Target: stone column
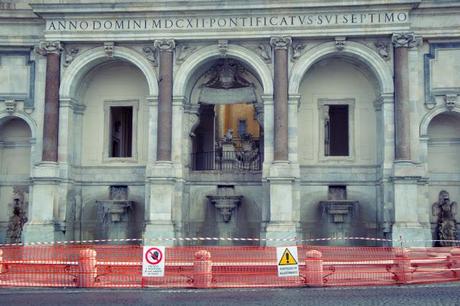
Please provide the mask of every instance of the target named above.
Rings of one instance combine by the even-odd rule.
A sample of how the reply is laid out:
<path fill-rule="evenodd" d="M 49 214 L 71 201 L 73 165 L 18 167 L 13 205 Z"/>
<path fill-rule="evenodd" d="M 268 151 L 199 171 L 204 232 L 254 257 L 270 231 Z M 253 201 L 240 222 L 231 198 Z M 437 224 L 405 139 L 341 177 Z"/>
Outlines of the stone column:
<path fill-rule="evenodd" d="M 393 241 L 402 239 L 407 246 L 426 246 L 431 244 L 427 241 L 431 239 L 431 227 L 429 223 L 422 224 L 419 219 L 424 217 L 418 214 L 420 203 L 423 202 L 424 196 L 420 186 L 424 184 L 424 171 L 423 167 L 412 160 L 410 145 L 411 141 L 411 110 L 417 101 L 414 85 L 419 82 L 418 74 L 414 74 L 410 67 L 416 67 L 418 64 L 417 57 L 408 55 L 419 45 L 417 39 L 414 33 L 395 33 L 391 39 L 395 48 L 394 53 L 395 80 L 394 84 L 395 92 L 394 120 L 395 132 L 395 153 L 392 177 L 394 196 L 394 201 L 392 235 Z"/>
<path fill-rule="evenodd" d="M 157 151 L 157 161 L 171 161 L 172 141 L 172 102 L 173 80 L 173 53 L 175 46 L 174 40 L 156 40 L 154 43 L 155 48 L 159 49 L 159 92 L 158 115 L 158 121 L 157 138 L 158 142 Z"/>
<path fill-rule="evenodd" d="M 274 49 L 274 161 L 288 161 L 289 158 L 288 153 L 288 73 L 288 68 L 289 64 L 288 59 L 288 49 L 292 41 L 290 37 L 272 37 L 270 42 Z"/>
<path fill-rule="evenodd" d="M 408 49 L 416 46 L 416 39 L 414 33 L 394 33 L 392 39 L 394 47 L 394 77 L 395 99 L 395 146 L 395 160 L 411 160 L 410 143 L 410 115 L 409 92 L 409 62 Z"/>
<path fill-rule="evenodd" d="M 55 209 L 58 205 L 59 193 L 59 183 L 61 180 L 58 162 L 59 111 L 60 60 L 60 53 L 63 49 L 59 41 L 42 41 L 36 49 L 36 52 L 46 57 L 46 77 L 44 99 L 43 146 L 42 157 L 42 163 L 33 166 L 31 177 L 32 184 L 31 195 L 31 201 L 29 204 L 28 221 L 24 227 L 24 242 L 34 242 L 39 241 L 44 242 L 54 241 L 55 237 Z"/>
<path fill-rule="evenodd" d="M 174 40 L 156 40 L 154 43 L 155 48 L 159 51 L 159 86 L 158 109 L 157 117 L 150 113 L 149 124 L 152 128 L 152 124 L 157 120 L 157 126 L 156 161 L 152 164 L 148 165 L 146 171 L 146 195 L 145 224 L 144 237 L 153 239 L 161 237 L 166 238 L 174 238 L 174 225 L 173 221 L 174 215 L 174 203 L 180 202 L 180 196 L 176 191 L 176 184 L 178 180 L 178 173 L 176 165 L 172 160 L 172 130 L 173 126 L 172 122 L 173 116 L 172 94 L 173 88 L 173 56 L 175 45 Z M 155 108 L 154 100 L 150 100 L 150 111 L 153 112 Z M 173 244 L 172 240 L 168 240 L 168 244 Z M 149 149 L 154 149 L 153 142 Z M 174 128 L 182 128 L 180 125 Z"/>
<path fill-rule="evenodd" d="M 59 105 L 60 68 L 60 55 L 62 48 L 60 42 L 56 41 L 51 42 L 47 41 L 42 41 L 37 49 L 38 53 L 47 57 L 46 72 L 45 97 L 44 122 L 43 135 L 43 143 L 42 160 L 45 161 L 57 162 L 58 158 Z"/>

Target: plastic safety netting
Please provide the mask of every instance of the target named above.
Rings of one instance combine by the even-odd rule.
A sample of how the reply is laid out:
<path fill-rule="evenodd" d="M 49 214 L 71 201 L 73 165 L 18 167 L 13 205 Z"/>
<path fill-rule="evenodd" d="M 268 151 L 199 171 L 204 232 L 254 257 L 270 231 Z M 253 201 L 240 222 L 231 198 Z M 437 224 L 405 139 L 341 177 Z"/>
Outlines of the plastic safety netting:
<path fill-rule="evenodd" d="M 367 247 L 297 246 L 295 255 L 288 256 L 282 260 L 278 258 L 276 247 L 228 246 L 202 246 L 166 247 L 161 257 L 160 276 L 143 276 L 143 264 L 146 254 L 142 246 L 136 245 L 53 245 L 43 246 L 0 246 L 0 286 L 102 287 L 106 288 L 123 287 L 139 288 L 144 287 L 195 288 L 244 287 L 281 287 L 326 286 L 388 285 L 443 282 L 460 280 L 460 248 L 452 247 L 422 248 Z M 298 272 L 294 275 L 280 276 L 280 265 L 294 265 Z"/>

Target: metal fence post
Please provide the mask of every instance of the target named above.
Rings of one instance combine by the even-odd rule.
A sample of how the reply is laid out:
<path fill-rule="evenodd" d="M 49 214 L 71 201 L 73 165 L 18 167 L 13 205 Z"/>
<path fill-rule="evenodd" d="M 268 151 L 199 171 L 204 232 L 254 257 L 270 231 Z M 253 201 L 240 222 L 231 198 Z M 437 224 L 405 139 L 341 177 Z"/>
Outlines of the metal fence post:
<path fill-rule="evenodd" d="M 211 286 L 212 276 L 212 265 L 211 256 L 210 252 L 204 250 L 200 250 L 194 254 L 195 258 L 193 266 L 193 272 L 194 288 L 208 288 Z"/>
<path fill-rule="evenodd" d="M 409 251 L 406 249 L 402 248 L 396 250 L 396 258 L 397 272 L 396 274 L 397 278 L 397 282 L 401 284 L 404 284 L 411 281 L 412 280 L 411 261 L 410 257 L 409 256 Z"/>
<path fill-rule="evenodd" d="M 305 267 L 306 265 L 306 282 L 308 286 L 321 287 L 323 286 L 323 267 L 322 252 L 315 250 L 311 250 L 306 252 Z"/>
<path fill-rule="evenodd" d="M 79 267 L 78 286 L 86 288 L 95 286 L 95 284 L 97 273 L 97 263 L 96 258 L 97 254 L 94 249 L 82 249 L 79 253 Z"/>

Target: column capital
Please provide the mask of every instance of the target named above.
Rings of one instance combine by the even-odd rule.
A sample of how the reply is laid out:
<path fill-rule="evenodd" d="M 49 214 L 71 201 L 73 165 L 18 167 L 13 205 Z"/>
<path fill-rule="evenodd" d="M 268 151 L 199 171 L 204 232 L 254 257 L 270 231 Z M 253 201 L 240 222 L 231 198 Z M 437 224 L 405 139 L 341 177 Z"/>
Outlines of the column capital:
<path fill-rule="evenodd" d="M 168 52 L 172 52 L 175 48 L 175 41 L 172 39 L 163 39 L 159 40 L 155 40 L 154 43 L 154 47 L 158 49 L 161 53 L 163 51 Z"/>
<path fill-rule="evenodd" d="M 39 55 L 45 56 L 48 54 L 56 54 L 60 55 L 60 53 L 64 50 L 62 45 L 60 41 L 40 41 L 38 46 L 36 47 L 35 48 L 36 53 L 41 54 Z"/>
<path fill-rule="evenodd" d="M 392 38 L 392 43 L 395 48 L 412 48 L 417 47 L 420 43 L 420 37 L 417 37 L 414 32 L 402 32 L 400 33 L 393 33 Z"/>
<path fill-rule="evenodd" d="M 278 36 L 274 37 L 271 37 L 270 41 L 270 45 L 276 49 L 286 49 L 290 46 L 292 42 L 292 38 L 288 36 Z"/>

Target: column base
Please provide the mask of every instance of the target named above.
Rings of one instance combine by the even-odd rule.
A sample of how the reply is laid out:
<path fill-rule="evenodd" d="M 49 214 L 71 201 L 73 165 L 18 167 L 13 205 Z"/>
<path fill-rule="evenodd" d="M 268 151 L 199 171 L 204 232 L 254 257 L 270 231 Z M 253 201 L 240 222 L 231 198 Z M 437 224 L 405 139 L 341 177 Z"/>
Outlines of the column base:
<path fill-rule="evenodd" d="M 145 245 L 151 244 L 155 244 L 165 246 L 172 246 L 176 244 L 174 240 L 170 238 L 175 238 L 175 231 L 174 226 L 172 222 L 164 221 L 150 221 L 152 222 L 146 223 L 144 231 L 144 235 Z M 172 240 L 163 240 L 164 238 L 170 239 Z"/>
<path fill-rule="evenodd" d="M 269 222 L 267 226 L 265 234 L 265 238 L 267 239 L 266 244 L 268 246 L 280 246 L 295 245 L 297 244 L 295 240 L 298 236 L 296 224 L 291 222 L 285 223 L 279 223 Z M 291 241 L 283 241 L 283 239 L 294 239 Z"/>
<path fill-rule="evenodd" d="M 44 223 L 30 224 L 26 223 L 24 227 L 23 234 L 23 239 L 24 243 L 43 242 L 55 242 L 55 229 L 53 223 Z"/>
<path fill-rule="evenodd" d="M 423 226 L 419 224 L 413 224 L 395 223 L 392 227 L 392 238 L 393 240 L 392 245 L 395 247 L 400 247 L 401 245 L 400 239 L 402 239 L 402 247 L 432 247 L 432 236 L 431 229 Z"/>

